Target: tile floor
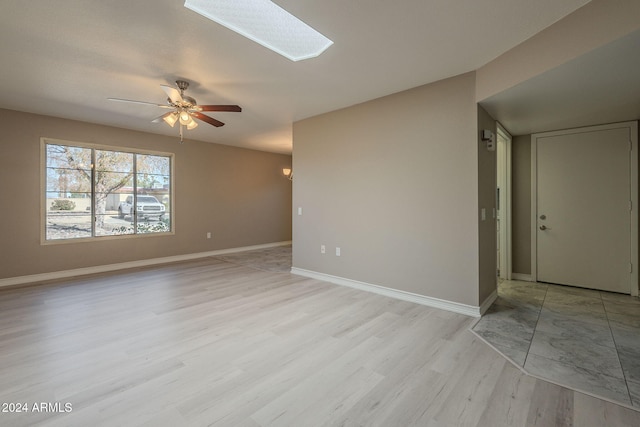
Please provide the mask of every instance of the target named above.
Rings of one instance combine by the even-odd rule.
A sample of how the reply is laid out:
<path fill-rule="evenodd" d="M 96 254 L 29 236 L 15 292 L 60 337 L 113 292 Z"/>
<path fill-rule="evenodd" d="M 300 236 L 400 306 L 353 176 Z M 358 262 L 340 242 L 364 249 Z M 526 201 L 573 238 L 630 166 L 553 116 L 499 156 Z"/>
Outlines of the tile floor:
<path fill-rule="evenodd" d="M 640 300 L 631 296 L 564 286 L 515 281 L 503 281 L 499 286 L 497 299 L 480 321 L 473 327 L 473 331 L 530 374 L 576 390 L 635 407 L 640 407 Z"/>

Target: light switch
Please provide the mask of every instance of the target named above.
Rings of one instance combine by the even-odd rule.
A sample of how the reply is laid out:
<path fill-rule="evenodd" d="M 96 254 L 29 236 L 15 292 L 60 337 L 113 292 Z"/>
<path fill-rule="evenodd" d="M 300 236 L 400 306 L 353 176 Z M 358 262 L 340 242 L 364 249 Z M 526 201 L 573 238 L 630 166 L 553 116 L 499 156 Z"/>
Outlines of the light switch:
<path fill-rule="evenodd" d="M 298 215 L 301 216 L 302 214 L 302 207 L 298 207 Z"/>
<path fill-rule="evenodd" d="M 340 247 L 336 247 L 336 256 L 341 256 L 341 251 Z"/>

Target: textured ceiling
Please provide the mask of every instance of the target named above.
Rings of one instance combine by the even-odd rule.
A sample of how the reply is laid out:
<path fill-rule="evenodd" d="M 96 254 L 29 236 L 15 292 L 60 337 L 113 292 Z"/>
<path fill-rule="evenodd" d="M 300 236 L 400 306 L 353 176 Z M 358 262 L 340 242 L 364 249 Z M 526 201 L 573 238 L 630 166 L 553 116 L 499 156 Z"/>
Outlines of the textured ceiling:
<path fill-rule="evenodd" d="M 405 0 L 398 2 L 375 0 L 326 1 L 280 0 L 275 2 L 334 41 L 334 45 L 317 58 L 293 62 L 185 8 L 181 0 L 98 1 L 76 0 L 4 0 L 0 17 L 0 58 L 0 107 L 167 135 L 177 135 L 177 129 L 149 122 L 163 112 L 156 107 L 107 101 L 112 97 L 163 103 L 165 98 L 159 84 L 172 84 L 178 77 L 192 82 L 188 94 L 203 104 L 237 104 L 243 107 L 243 113 L 211 113 L 214 117 L 226 123 L 225 127 L 217 128 L 203 124 L 186 134 L 187 138 L 281 153 L 290 153 L 292 144 L 291 125 L 295 121 L 476 69 L 585 4 L 588 0 L 457 0 Z"/>

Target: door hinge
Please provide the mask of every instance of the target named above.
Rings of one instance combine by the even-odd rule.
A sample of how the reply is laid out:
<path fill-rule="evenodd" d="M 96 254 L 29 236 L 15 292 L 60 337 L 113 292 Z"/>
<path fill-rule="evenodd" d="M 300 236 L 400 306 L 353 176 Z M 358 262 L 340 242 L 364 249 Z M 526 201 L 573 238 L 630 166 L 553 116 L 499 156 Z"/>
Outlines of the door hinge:
<path fill-rule="evenodd" d="M 629 204 L 629 211 L 632 211 L 633 209 L 632 202 L 630 199 Z"/>
<path fill-rule="evenodd" d="M 629 273 L 632 273 L 633 271 L 633 264 L 631 263 L 629 263 Z"/>

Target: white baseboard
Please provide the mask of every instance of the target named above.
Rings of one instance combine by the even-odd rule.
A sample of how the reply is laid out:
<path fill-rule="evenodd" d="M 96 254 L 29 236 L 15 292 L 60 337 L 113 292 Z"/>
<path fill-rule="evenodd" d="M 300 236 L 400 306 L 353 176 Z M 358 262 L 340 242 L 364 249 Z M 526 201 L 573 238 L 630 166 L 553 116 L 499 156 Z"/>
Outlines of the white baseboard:
<path fill-rule="evenodd" d="M 0 287 L 26 284 L 86 275 L 113 271 L 132 268 L 136 268 L 168 263 L 184 261 L 239 252 L 253 250 L 290 245 L 291 241 L 279 242 L 226 249 L 158 258 L 149 259 L 112 264 L 89 267 L 22 276 L 0 279 Z"/>
<path fill-rule="evenodd" d="M 534 281 L 532 276 L 528 274 L 512 273 L 511 275 L 511 279 L 514 280 L 525 281 L 532 282 Z"/>
<path fill-rule="evenodd" d="M 483 315 L 489 308 L 497 298 L 498 294 L 496 289 L 490 294 L 480 306 L 480 315 Z"/>
<path fill-rule="evenodd" d="M 374 293 L 393 298 L 453 312 L 473 317 L 481 317 L 481 307 L 473 306 L 421 295 L 399 290 L 340 277 L 308 270 L 293 267 L 290 273 L 302 276 L 316 279 L 339 285 L 353 288 Z"/>

